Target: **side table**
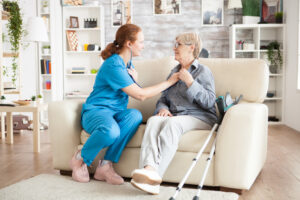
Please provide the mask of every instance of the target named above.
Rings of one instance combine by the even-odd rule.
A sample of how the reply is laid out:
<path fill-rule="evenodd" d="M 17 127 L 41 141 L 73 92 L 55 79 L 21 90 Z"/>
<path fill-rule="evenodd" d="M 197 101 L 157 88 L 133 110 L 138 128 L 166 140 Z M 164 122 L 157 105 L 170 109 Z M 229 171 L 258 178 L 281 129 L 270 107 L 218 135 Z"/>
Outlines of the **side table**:
<path fill-rule="evenodd" d="M 46 110 L 48 108 L 48 104 L 44 103 L 39 103 L 35 104 L 31 104 L 23 106 L 0 106 L 0 113 L 5 112 L 6 112 L 7 135 L 6 142 L 8 144 L 13 144 L 13 122 L 12 113 L 15 112 L 32 112 L 33 114 L 33 151 L 36 152 L 40 152 L 40 129 L 39 114 L 42 110 Z"/>

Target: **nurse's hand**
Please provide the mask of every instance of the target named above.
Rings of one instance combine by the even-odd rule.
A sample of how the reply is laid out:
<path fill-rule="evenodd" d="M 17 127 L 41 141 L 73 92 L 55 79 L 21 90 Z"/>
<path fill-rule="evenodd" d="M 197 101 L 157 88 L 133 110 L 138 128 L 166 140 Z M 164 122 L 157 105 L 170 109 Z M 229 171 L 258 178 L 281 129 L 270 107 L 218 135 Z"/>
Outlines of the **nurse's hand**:
<path fill-rule="evenodd" d="M 161 108 L 157 114 L 157 116 L 167 117 L 168 116 L 172 117 L 173 116 L 169 110 L 162 108 L 162 110 Z"/>
<path fill-rule="evenodd" d="M 130 69 L 127 69 L 129 74 L 132 76 L 136 83 L 137 81 L 138 83 L 138 73 L 135 69 L 131 67 Z"/>
<path fill-rule="evenodd" d="M 171 85 L 174 85 L 179 79 L 179 72 L 175 73 L 172 74 L 172 75 L 167 81 L 171 83 Z"/>

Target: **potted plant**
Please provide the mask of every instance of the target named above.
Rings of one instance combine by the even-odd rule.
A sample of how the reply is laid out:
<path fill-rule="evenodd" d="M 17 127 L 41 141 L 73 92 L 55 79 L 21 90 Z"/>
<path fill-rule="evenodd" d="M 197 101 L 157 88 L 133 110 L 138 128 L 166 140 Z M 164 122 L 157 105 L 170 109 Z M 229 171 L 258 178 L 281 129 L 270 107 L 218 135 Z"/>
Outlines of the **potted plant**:
<path fill-rule="evenodd" d="M 279 12 L 275 13 L 275 15 L 276 23 L 282 23 L 283 21 L 283 12 Z"/>
<path fill-rule="evenodd" d="M 9 41 L 11 45 L 11 50 L 14 56 L 13 55 L 12 64 L 12 71 L 11 80 L 15 87 L 16 84 L 17 74 L 18 65 L 17 62 L 18 58 L 18 54 L 21 43 L 21 39 L 24 33 L 24 30 L 22 26 L 23 24 L 23 20 L 21 16 L 21 13 L 20 8 L 17 1 L 13 1 L 3 0 L 2 2 L 3 10 L 9 12 L 9 16 L 7 26 L 8 31 Z"/>
<path fill-rule="evenodd" d="M 5 96 L 2 95 L 1 98 L 1 103 L 4 103 L 5 99 L 6 99 Z"/>
<path fill-rule="evenodd" d="M 49 5 L 48 0 L 44 0 L 42 4 L 42 8 L 44 13 L 49 13 Z"/>
<path fill-rule="evenodd" d="M 50 52 L 51 46 L 49 45 L 44 45 L 43 48 L 43 53 L 46 54 L 50 54 Z"/>
<path fill-rule="evenodd" d="M 243 22 L 243 24 L 257 24 L 260 20 L 260 0 L 242 0 Z"/>
<path fill-rule="evenodd" d="M 36 105 L 36 96 L 32 96 L 31 99 L 33 105 Z"/>
<path fill-rule="evenodd" d="M 37 96 L 37 103 L 42 103 L 43 102 L 43 98 L 41 94 L 40 94 L 38 95 Z"/>
<path fill-rule="evenodd" d="M 269 68 L 271 73 L 277 73 L 278 69 L 282 69 L 281 68 L 283 62 L 281 53 L 280 49 L 280 45 L 277 41 L 273 41 L 267 45 L 267 53 L 268 59 L 270 63 L 270 64 Z"/>

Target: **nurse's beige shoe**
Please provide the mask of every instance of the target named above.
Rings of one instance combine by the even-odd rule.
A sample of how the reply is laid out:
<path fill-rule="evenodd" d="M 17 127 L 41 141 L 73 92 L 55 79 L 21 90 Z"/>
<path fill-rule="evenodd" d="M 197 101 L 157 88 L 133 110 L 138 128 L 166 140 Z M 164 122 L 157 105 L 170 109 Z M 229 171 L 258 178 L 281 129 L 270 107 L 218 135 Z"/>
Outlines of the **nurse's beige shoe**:
<path fill-rule="evenodd" d="M 124 183 L 124 179 L 114 171 L 113 167 L 111 162 L 107 163 L 108 164 L 101 165 L 101 162 L 103 161 L 100 160 L 94 175 L 94 179 L 102 181 L 106 181 L 107 183 L 115 185 L 119 185 Z"/>
<path fill-rule="evenodd" d="M 80 182 L 85 182 L 83 183 L 89 182 L 90 178 L 89 177 L 89 173 L 87 167 L 87 166 L 83 161 L 82 159 L 78 159 L 76 158 L 78 153 L 80 153 L 80 150 L 73 155 L 73 156 L 70 162 L 70 166 L 72 170 L 72 176 L 73 180 Z"/>

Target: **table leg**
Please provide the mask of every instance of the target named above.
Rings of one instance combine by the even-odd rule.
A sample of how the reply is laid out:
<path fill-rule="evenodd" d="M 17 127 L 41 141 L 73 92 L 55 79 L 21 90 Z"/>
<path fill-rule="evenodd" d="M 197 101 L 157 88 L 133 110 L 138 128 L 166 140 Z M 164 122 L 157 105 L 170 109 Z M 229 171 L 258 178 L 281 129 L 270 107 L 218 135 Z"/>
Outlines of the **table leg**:
<path fill-rule="evenodd" d="M 37 110 L 33 112 L 33 151 L 36 152 L 40 152 L 40 128 L 39 115 L 39 111 Z"/>
<path fill-rule="evenodd" d="M 7 132 L 7 143 L 9 144 L 13 144 L 13 123 L 12 114 L 11 112 L 7 112 L 6 116 Z"/>
<path fill-rule="evenodd" d="M 5 138 L 5 118 L 4 120 L 5 117 L 3 112 L 1 112 L 1 139 L 4 140 Z"/>

